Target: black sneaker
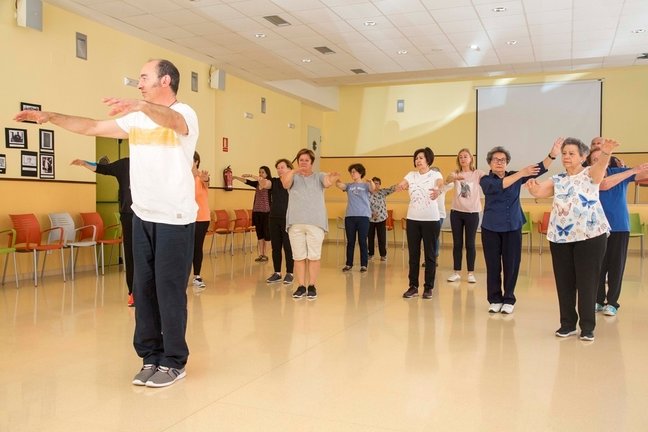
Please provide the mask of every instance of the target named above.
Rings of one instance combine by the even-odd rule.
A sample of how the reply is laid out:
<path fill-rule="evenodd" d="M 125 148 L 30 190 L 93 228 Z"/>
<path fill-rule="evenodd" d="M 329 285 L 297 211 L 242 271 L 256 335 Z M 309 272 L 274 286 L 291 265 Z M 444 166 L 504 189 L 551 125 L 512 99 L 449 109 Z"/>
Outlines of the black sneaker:
<path fill-rule="evenodd" d="M 286 285 L 294 283 L 293 282 L 294 278 L 293 274 L 287 272 L 283 280 L 283 284 L 287 284 Z"/>
<path fill-rule="evenodd" d="M 270 284 L 271 283 L 276 283 L 281 281 L 282 279 L 280 273 L 273 273 L 271 276 L 266 279 L 266 282 Z"/>
<path fill-rule="evenodd" d="M 428 288 L 430 289 L 424 289 L 422 297 L 424 299 L 431 299 L 432 297 L 432 288 Z"/>
<path fill-rule="evenodd" d="M 292 295 L 292 297 L 298 299 L 303 298 L 306 294 L 306 287 L 305 287 L 302 285 L 300 285 L 297 289 Z"/>
<path fill-rule="evenodd" d="M 565 338 L 574 335 L 578 334 L 577 333 L 576 329 L 564 328 L 562 327 L 556 331 L 555 334 L 558 337 Z"/>
<path fill-rule="evenodd" d="M 583 341 L 594 341 L 595 337 L 594 338 L 594 333 L 591 331 L 581 331 L 579 339 Z"/>
<path fill-rule="evenodd" d="M 315 300 L 317 297 L 317 292 L 315 286 L 311 285 L 309 285 L 307 291 L 307 296 L 308 300 Z"/>
<path fill-rule="evenodd" d="M 418 295 L 418 288 L 416 287 L 410 286 L 408 290 L 403 294 L 403 298 L 407 298 L 407 299 L 415 297 L 419 296 Z"/>

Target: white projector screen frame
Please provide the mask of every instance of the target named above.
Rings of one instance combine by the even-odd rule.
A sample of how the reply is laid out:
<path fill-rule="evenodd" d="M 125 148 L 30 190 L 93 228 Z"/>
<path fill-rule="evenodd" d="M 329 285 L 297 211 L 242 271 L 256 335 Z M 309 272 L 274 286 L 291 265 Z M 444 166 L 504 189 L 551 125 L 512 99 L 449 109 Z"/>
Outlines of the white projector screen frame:
<path fill-rule="evenodd" d="M 490 171 L 485 156 L 494 146 L 504 146 L 511 154 L 511 161 L 506 170 L 515 171 L 543 160 L 557 137 L 573 137 L 578 138 L 588 145 L 591 139 L 601 135 L 601 119 L 602 81 L 589 81 L 556 82 L 536 84 L 481 87 L 476 88 L 477 110 L 477 167 L 485 172 Z M 564 171 L 560 156 L 551 165 L 549 172 L 539 179 L 547 179 L 551 175 Z M 530 197 L 524 188 L 521 196 Z"/>

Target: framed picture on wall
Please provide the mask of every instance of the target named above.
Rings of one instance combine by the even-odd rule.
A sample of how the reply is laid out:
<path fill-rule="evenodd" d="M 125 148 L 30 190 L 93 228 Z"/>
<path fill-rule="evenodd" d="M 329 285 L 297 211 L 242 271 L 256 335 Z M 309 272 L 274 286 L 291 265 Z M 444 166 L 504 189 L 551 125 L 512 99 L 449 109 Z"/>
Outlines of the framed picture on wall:
<path fill-rule="evenodd" d="M 41 105 L 30 103 L 25 102 L 21 102 L 20 105 L 20 111 L 27 110 L 41 111 Z M 31 123 L 35 123 L 37 122 L 31 121 L 26 120 L 22 122 Z"/>
<path fill-rule="evenodd" d="M 27 149 L 28 145 L 27 140 L 27 129 L 5 128 L 6 148 L 18 148 Z"/>
<path fill-rule="evenodd" d="M 54 168 L 55 164 L 54 163 L 54 154 L 44 154 L 40 153 L 40 178 L 45 179 L 54 179 L 55 177 L 54 172 L 55 174 Z"/>
<path fill-rule="evenodd" d="M 26 177 L 38 177 L 38 153 L 30 151 L 21 151 L 21 176 Z"/>
<path fill-rule="evenodd" d="M 0 154 L 0 174 L 5 174 L 6 172 L 6 155 L 4 154 Z"/>
<path fill-rule="evenodd" d="M 39 146 L 40 152 L 47 153 L 54 153 L 54 131 L 45 129 L 39 129 Z"/>

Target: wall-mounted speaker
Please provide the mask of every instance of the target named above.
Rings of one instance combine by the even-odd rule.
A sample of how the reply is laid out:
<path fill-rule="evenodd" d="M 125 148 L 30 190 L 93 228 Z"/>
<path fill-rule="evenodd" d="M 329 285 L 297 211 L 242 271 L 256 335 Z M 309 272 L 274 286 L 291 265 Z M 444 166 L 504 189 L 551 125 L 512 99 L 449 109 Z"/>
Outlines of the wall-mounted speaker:
<path fill-rule="evenodd" d="M 219 69 L 215 69 L 211 71 L 210 80 L 210 87 L 214 89 L 221 90 L 225 90 L 226 74 L 224 70 Z"/>
<path fill-rule="evenodd" d="M 16 5 L 17 9 L 16 12 L 17 26 L 26 27 L 41 31 L 42 31 L 42 0 L 17 0 Z"/>

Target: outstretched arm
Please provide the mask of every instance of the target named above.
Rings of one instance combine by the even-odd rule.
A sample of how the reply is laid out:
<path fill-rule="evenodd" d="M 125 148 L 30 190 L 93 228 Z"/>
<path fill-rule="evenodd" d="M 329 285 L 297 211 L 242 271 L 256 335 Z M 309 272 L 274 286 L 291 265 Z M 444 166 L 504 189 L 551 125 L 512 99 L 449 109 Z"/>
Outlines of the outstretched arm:
<path fill-rule="evenodd" d="M 41 124 L 48 122 L 67 130 L 76 133 L 89 136 L 97 136 L 113 138 L 128 138 L 128 134 L 118 126 L 114 120 L 96 120 L 88 118 L 68 115 L 53 112 L 26 110 L 18 113 L 13 119 L 17 121 L 32 121 Z"/>
<path fill-rule="evenodd" d="M 71 162 L 71 165 L 74 165 L 81 166 L 93 172 L 96 172 L 96 163 L 83 160 L 79 159 L 76 159 Z"/>
<path fill-rule="evenodd" d="M 548 179 L 540 183 L 537 179 L 529 179 L 525 184 L 525 186 L 528 190 L 530 194 L 536 198 L 547 198 L 553 196 L 554 192 L 554 185 L 552 180 Z"/>

